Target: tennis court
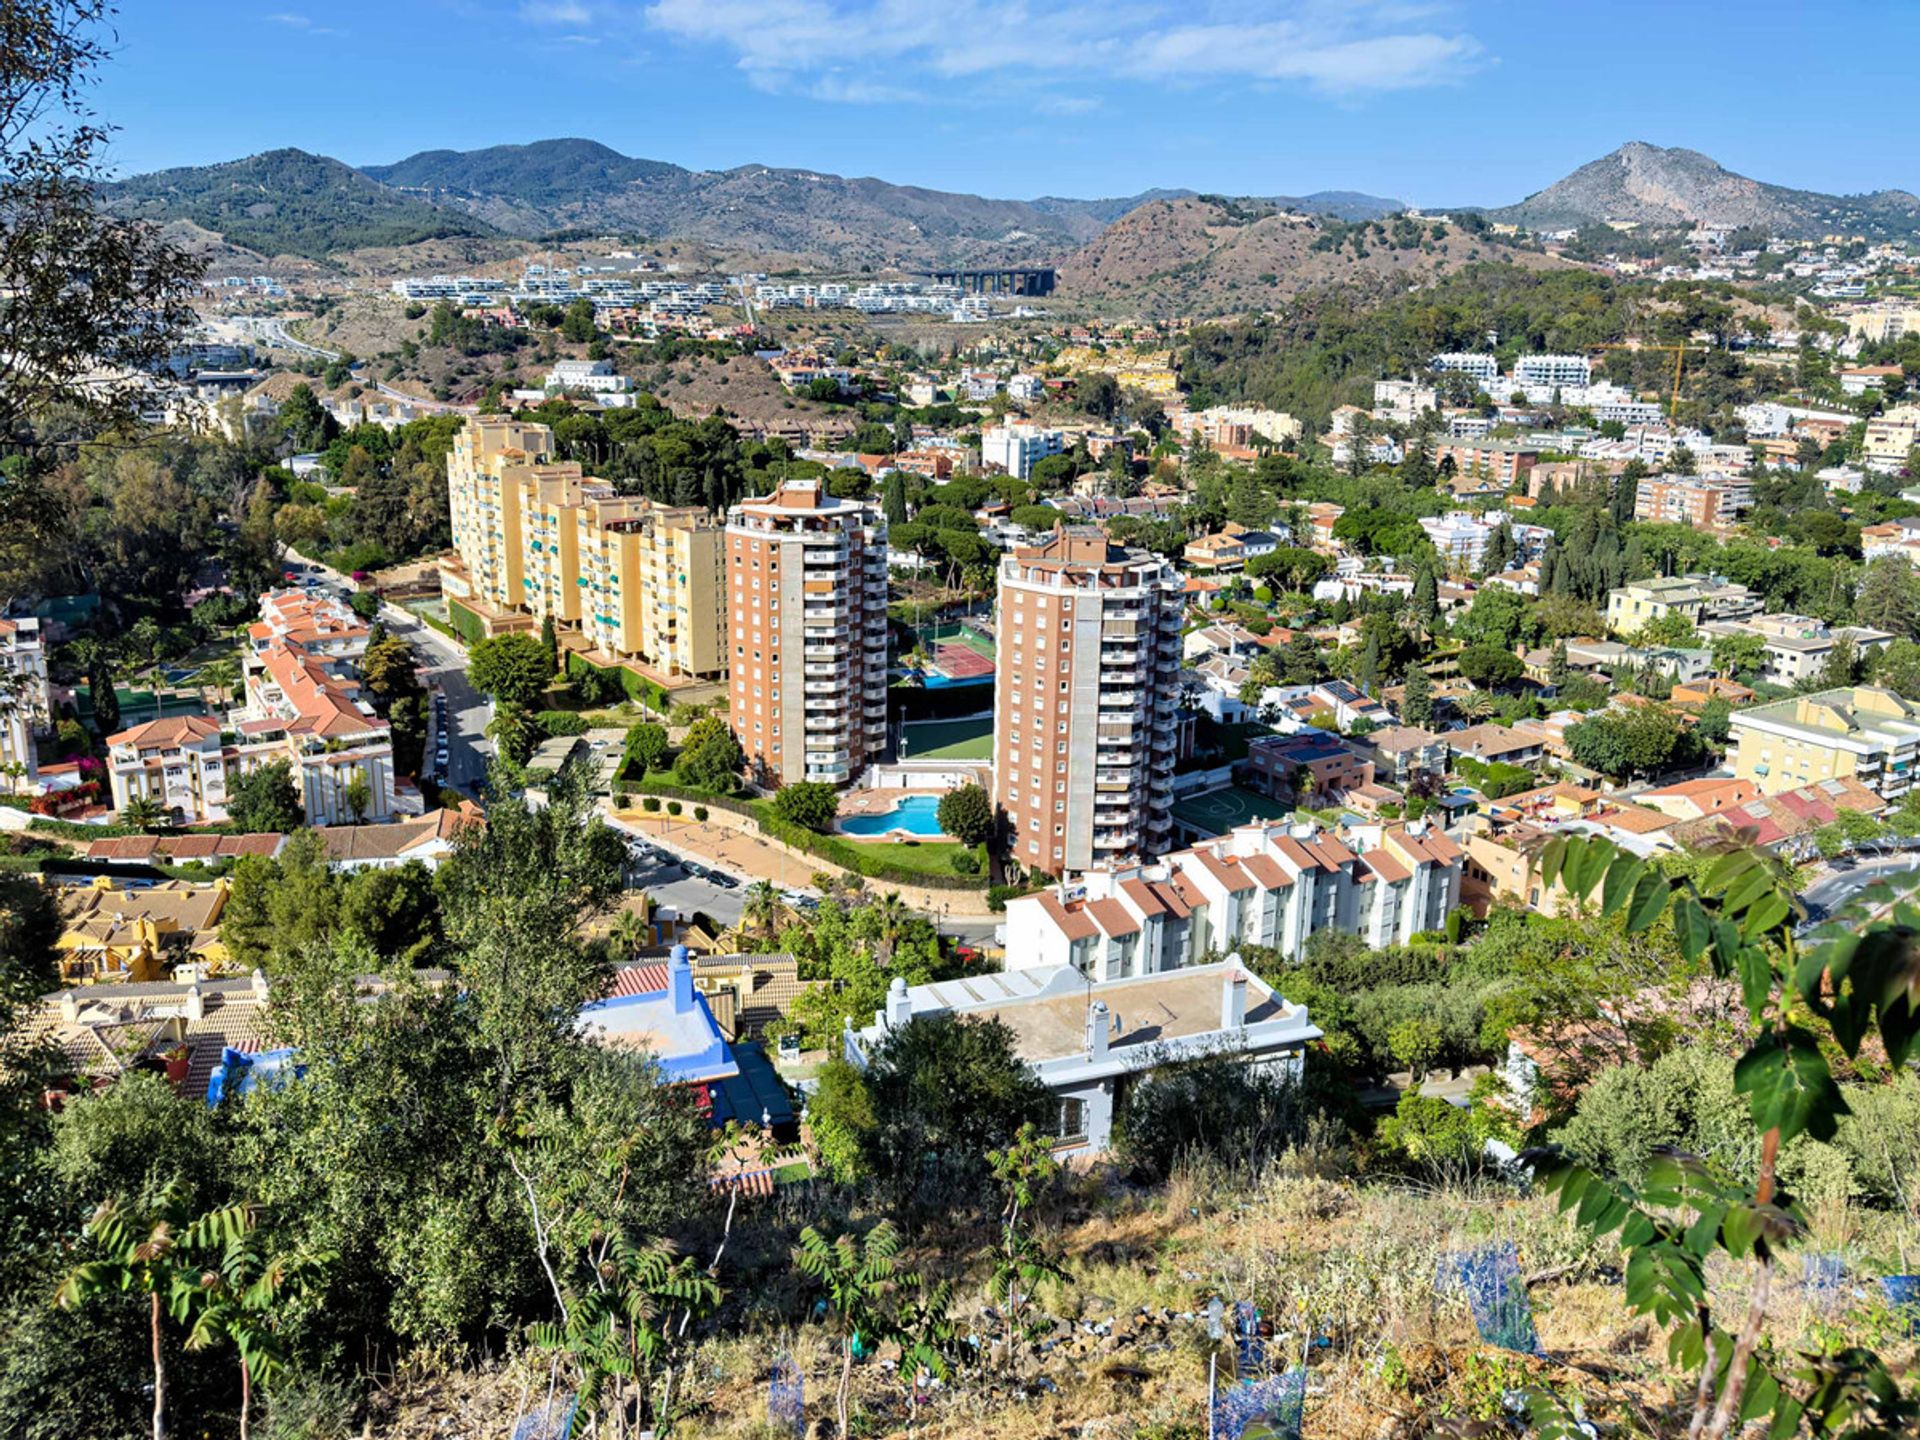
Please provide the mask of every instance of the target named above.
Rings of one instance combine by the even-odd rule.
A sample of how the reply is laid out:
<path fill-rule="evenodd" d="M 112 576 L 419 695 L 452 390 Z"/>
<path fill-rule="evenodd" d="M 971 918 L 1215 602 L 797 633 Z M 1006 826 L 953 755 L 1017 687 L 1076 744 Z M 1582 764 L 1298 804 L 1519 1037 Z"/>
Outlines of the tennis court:
<path fill-rule="evenodd" d="M 1294 807 L 1240 787 L 1228 787 L 1175 802 L 1172 814 L 1177 821 L 1194 829 L 1209 833 L 1222 833 L 1236 826 L 1262 820 L 1282 819 L 1292 814 Z"/>
<path fill-rule="evenodd" d="M 904 723 L 905 759 L 990 760 L 992 753 L 992 717 L 982 716 L 970 719 L 912 722 Z"/>
<path fill-rule="evenodd" d="M 983 677 L 993 674 L 996 665 L 992 658 L 965 644 L 942 643 L 936 647 L 933 664 L 949 677 L 957 680 Z"/>

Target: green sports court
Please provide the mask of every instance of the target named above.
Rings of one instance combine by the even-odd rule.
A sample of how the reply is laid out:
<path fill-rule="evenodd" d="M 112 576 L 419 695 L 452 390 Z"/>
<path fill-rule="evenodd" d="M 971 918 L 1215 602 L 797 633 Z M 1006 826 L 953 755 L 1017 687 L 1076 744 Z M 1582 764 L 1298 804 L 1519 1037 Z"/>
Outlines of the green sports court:
<path fill-rule="evenodd" d="M 904 758 L 911 760 L 990 760 L 992 755 L 992 720 L 988 715 L 967 719 L 907 722 L 902 726 L 906 745 Z"/>
<path fill-rule="evenodd" d="M 1189 829 L 1208 834 L 1223 833 L 1237 826 L 1263 820 L 1285 819 L 1294 812 L 1294 807 L 1246 789 L 1230 787 L 1194 796 L 1176 802 L 1172 810 L 1174 820 Z"/>

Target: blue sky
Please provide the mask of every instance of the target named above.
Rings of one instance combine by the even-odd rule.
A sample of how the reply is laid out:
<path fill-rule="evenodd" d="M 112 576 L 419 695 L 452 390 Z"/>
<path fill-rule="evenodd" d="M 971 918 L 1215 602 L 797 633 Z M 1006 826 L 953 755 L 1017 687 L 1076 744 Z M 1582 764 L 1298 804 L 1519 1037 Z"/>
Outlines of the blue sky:
<path fill-rule="evenodd" d="M 762 162 L 1008 197 L 1126 195 L 1155 185 L 1254 195 L 1352 188 L 1426 204 L 1510 202 L 1631 138 L 1701 150 L 1742 174 L 1812 189 L 1920 188 L 1902 105 L 1920 32 L 1920 6 L 1897 3 L 1609 3 L 1383 0 L 1055 0 L 260 0 L 123 0 L 118 52 L 96 95 L 102 114 L 121 128 L 111 155 L 121 174 L 296 146 L 364 165 L 416 152 L 581 135 L 631 154 L 707 169 Z"/>

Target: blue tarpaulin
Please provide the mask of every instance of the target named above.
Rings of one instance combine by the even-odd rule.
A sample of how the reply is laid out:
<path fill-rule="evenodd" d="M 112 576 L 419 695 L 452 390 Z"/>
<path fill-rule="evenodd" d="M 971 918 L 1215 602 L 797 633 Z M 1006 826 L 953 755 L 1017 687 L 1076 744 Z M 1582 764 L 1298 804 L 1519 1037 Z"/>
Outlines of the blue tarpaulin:
<path fill-rule="evenodd" d="M 1301 1440 L 1306 1375 L 1304 1369 L 1297 1366 L 1277 1376 L 1222 1387 L 1213 1399 L 1212 1428 L 1216 1440 Z"/>
<path fill-rule="evenodd" d="M 288 1077 L 303 1074 L 304 1067 L 296 1063 L 294 1048 L 282 1048 L 254 1054 L 227 1047 L 223 1049 L 221 1061 L 210 1077 L 207 1098 L 209 1106 L 217 1106 L 229 1095 L 243 1095 L 260 1083 L 282 1085 Z"/>
<path fill-rule="evenodd" d="M 778 1436 L 791 1436 L 798 1440 L 805 1432 L 803 1378 L 797 1366 L 790 1357 L 782 1356 L 775 1362 L 770 1383 L 768 1402 L 768 1421 L 770 1429 Z"/>
<path fill-rule="evenodd" d="M 1530 1355 L 1543 1354 L 1533 1324 L 1528 1296 L 1520 1278 L 1516 1248 L 1510 1241 L 1463 1252 L 1451 1252 L 1441 1257 L 1435 1286 L 1442 1294 L 1463 1290 L 1482 1338 L 1503 1348 Z"/>
<path fill-rule="evenodd" d="M 520 1419 L 513 1433 L 513 1440 L 567 1440 L 571 1434 L 577 1406 L 577 1396 L 564 1396 L 527 1414 Z"/>

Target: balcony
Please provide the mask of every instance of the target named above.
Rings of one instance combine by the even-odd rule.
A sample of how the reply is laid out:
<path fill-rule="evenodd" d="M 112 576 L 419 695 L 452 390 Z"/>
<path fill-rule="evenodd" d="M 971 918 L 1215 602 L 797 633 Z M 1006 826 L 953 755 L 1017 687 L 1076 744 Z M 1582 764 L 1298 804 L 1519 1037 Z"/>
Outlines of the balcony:
<path fill-rule="evenodd" d="M 849 629 L 845 624 L 829 625 L 817 625 L 810 623 L 804 628 L 804 642 L 811 647 L 825 642 L 846 640 L 850 633 Z"/>
<path fill-rule="evenodd" d="M 846 707 L 837 705 L 832 707 L 822 708 L 808 707 L 804 724 L 805 730 L 811 732 L 837 732 L 845 726 Z"/>
<path fill-rule="evenodd" d="M 808 697 L 823 696 L 840 696 L 848 689 L 848 683 L 843 679 L 826 679 L 803 681 L 803 694 Z"/>
<path fill-rule="evenodd" d="M 1122 851 L 1136 848 L 1140 844 L 1141 832 L 1136 828 L 1129 827 L 1104 830 L 1095 829 L 1092 839 L 1095 850 Z"/>
<path fill-rule="evenodd" d="M 842 624 L 850 618 L 847 610 L 843 608 L 810 606 L 802 610 L 802 621 L 808 626 Z"/>
<path fill-rule="evenodd" d="M 823 679 L 831 678 L 844 680 L 848 676 L 849 668 L 845 662 L 835 662 L 809 663 L 803 666 L 803 675 L 808 678 Z"/>
<path fill-rule="evenodd" d="M 1100 694 L 1098 704 L 1102 710 L 1120 709 L 1130 709 L 1136 707 L 1142 699 L 1141 693 L 1130 689 L 1124 690 L 1103 690 Z"/>

